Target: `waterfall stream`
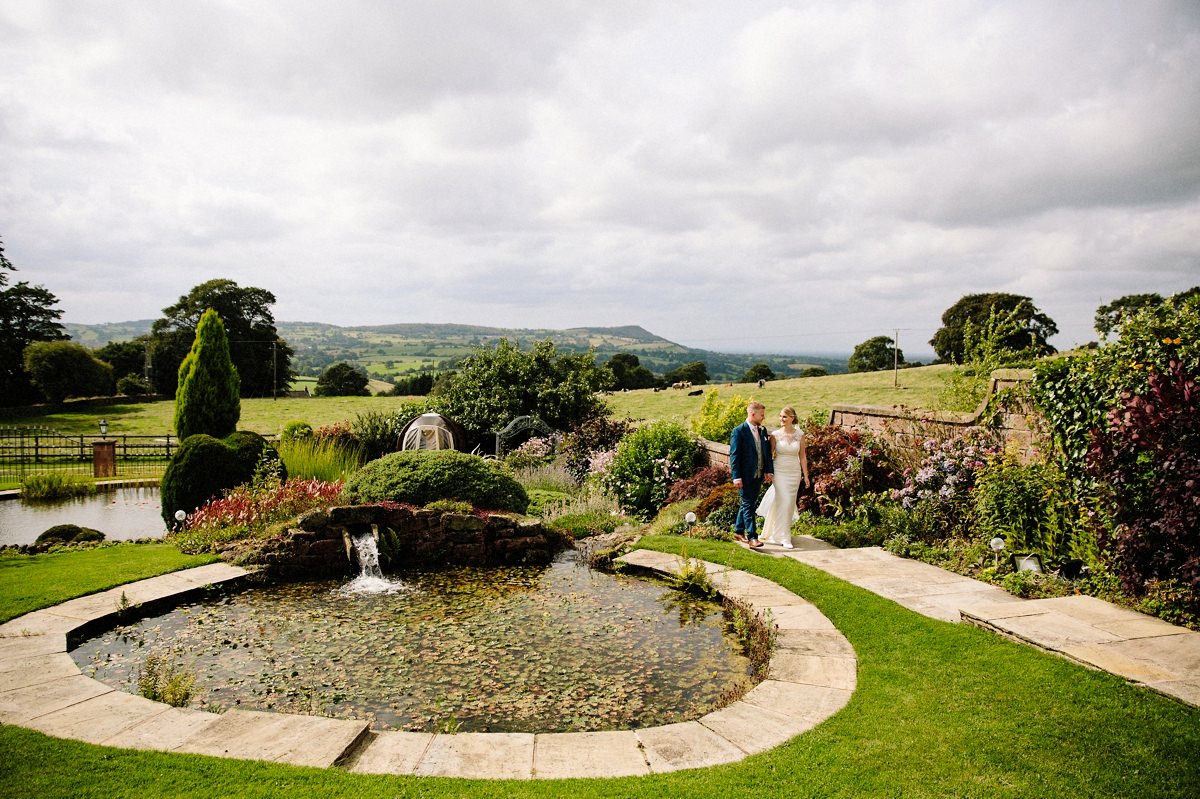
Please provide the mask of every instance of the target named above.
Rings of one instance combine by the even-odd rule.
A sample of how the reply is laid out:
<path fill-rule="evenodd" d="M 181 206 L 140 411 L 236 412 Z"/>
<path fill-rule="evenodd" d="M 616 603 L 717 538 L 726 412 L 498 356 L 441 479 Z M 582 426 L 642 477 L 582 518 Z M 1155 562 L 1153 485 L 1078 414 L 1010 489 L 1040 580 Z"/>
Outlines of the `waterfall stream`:
<path fill-rule="evenodd" d="M 391 594 L 414 590 L 401 581 L 386 579 L 382 573 L 377 542 L 371 530 L 352 533 L 349 538 L 360 569 L 359 575 L 340 589 L 343 594 Z"/>

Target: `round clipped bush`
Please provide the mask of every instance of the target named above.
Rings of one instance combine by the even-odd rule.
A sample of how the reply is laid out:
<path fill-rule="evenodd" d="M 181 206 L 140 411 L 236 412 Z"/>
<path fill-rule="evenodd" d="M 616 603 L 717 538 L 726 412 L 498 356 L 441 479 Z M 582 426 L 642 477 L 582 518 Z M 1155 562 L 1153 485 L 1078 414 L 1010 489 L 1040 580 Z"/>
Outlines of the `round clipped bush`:
<path fill-rule="evenodd" d="M 221 496 L 224 491 L 252 480 L 265 451 L 275 452 L 263 436 L 247 431 L 238 431 L 221 440 L 205 434 L 193 435 L 184 440 L 164 472 L 160 490 L 162 517 L 170 529 L 177 525 L 174 514 L 179 510 L 191 513 L 212 498 Z"/>
<path fill-rule="evenodd" d="M 423 506 L 436 500 L 449 499 L 465 501 L 477 508 L 525 513 L 529 500 L 526 490 L 498 464 L 480 457 L 452 450 L 435 451 L 404 451 L 391 454 L 370 462 L 348 479 L 343 490 L 343 500 L 352 504 L 367 504 L 386 501 L 402 502 Z"/>
<path fill-rule="evenodd" d="M 36 538 L 35 545 L 40 546 L 47 546 L 58 544 L 92 542 L 103 541 L 105 537 L 103 533 L 91 528 L 81 527 L 74 524 L 60 524 L 47 529 Z"/>

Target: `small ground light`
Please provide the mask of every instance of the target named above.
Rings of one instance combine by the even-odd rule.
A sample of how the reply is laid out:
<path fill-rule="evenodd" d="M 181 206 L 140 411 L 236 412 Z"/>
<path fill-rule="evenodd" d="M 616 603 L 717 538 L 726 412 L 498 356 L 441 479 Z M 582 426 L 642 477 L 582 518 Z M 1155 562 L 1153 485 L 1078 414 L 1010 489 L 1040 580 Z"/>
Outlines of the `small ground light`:
<path fill-rule="evenodd" d="M 695 513 L 690 511 L 685 514 L 685 521 L 689 526 L 695 524 L 697 517 Z"/>
<path fill-rule="evenodd" d="M 187 515 L 185 511 L 181 510 L 177 510 L 174 515 L 174 519 L 175 518 L 179 525 L 179 529 L 182 530 L 183 524 L 185 520 Z"/>
<path fill-rule="evenodd" d="M 994 565 L 998 567 L 1000 552 L 1004 549 L 1005 543 L 1003 538 L 997 536 L 989 541 L 989 546 L 994 554 Z"/>

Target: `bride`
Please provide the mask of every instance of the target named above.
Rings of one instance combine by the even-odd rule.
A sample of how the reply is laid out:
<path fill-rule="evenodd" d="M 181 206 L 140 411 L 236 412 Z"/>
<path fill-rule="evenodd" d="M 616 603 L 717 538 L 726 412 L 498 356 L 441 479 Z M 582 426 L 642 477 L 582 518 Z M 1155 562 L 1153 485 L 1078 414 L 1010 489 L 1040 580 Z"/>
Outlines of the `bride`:
<path fill-rule="evenodd" d="M 809 485 L 808 465 L 803 431 L 796 427 L 797 417 L 795 410 L 789 405 L 781 409 L 779 416 L 781 427 L 770 433 L 770 444 L 774 461 L 774 479 L 771 487 L 763 498 L 757 510 L 757 514 L 765 517 L 761 538 L 766 543 L 776 544 L 788 549 L 793 548 L 790 529 L 797 515 L 797 497 L 800 484 Z"/>

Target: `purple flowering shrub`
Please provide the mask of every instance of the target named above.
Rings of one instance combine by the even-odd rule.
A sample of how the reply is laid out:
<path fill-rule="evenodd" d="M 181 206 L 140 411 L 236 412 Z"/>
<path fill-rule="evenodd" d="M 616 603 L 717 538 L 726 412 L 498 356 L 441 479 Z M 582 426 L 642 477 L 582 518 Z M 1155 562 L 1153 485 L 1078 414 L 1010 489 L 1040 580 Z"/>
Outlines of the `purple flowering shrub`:
<path fill-rule="evenodd" d="M 981 430 L 975 429 L 949 439 L 928 439 L 922 445 L 924 456 L 918 466 L 904 470 L 905 485 L 893 492 L 893 498 L 912 515 L 910 531 L 922 539 L 929 540 L 969 536 L 973 525 L 974 506 L 972 494 L 978 473 L 987 465 L 989 458 L 999 452 L 999 447 L 993 438 Z"/>

